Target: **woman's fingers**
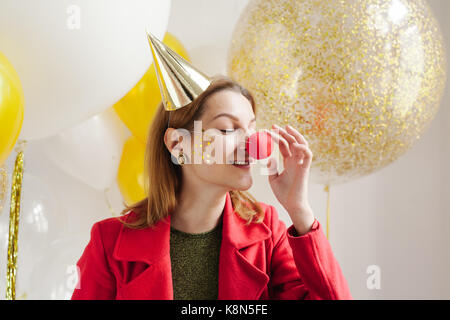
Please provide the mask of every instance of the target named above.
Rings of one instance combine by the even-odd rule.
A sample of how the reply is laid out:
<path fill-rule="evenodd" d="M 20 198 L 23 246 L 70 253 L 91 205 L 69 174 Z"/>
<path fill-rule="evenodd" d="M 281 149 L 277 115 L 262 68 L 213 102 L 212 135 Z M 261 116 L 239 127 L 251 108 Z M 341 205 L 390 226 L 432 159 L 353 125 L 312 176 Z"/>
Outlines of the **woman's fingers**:
<path fill-rule="evenodd" d="M 290 134 L 284 129 L 279 126 L 274 124 L 273 127 L 274 128 L 279 131 L 280 135 L 281 135 L 289 142 L 289 146 L 291 153 L 291 154 L 295 154 L 295 150 L 296 151 L 294 147 L 296 144 L 300 144 L 294 136 Z"/>
<path fill-rule="evenodd" d="M 268 174 L 269 181 L 271 181 L 279 176 L 277 159 L 270 157 L 267 163 L 267 167 L 269 171 L 269 176 Z"/>
<path fill-rule="evenodd" d="M 307 141 L 302 134 L 299 133 L 296 129 L 289 125 L 286 126 L 288 132 L 293 136 L 296 138 L 297 142 L 301 144 L 306 144 L 304 145 L 309 146 L 308 142 Z"/>
<path fill-rule="evenodd" d="M 277 133 L 269 130 L 267 129 L 262 130 L 265 131 L 271 135 L 271 136 L 279 146 L 279 149 L 281 153 L 284 158 L 287 158 L 292 156 L 289 146 L 289 143 L 282 137 Z"/>
<path fill-rule="evenodd" d="M 304 165 L 309 166 L 310 162 L 311 163 L 313 155 L 310 149 L 304 144 L 302 144 L 296 143 L 294 149 L 296 150 L 295 154 L 299 157 Z"/>
<path fill-rule="evenodd" d="M 286 130 L 279 126 L 274 124 L 272 127 L 278 130 L 279 130 L 280 134 L 290 143 L 295 143 L 296 141 L 296 139 L 286 131 Z"/>
<path fill-rule="evenodd" d="M 277 125 L 273 125 L 273 129 L 277 129 L 277 133 L 271 132 L 277 135 L 279 132 L 279 136 L 285 139 L 289 144 L 290 154 L 302 160 L 300 161 L 306 160 L 309 165 L 312 159 L 312 153 L 309 148 L 307 140 L 296 130 L 290 126 L 286 126 L 286 130 Z M 286 132 L 287 129 L 290 133 Z"/>
<path fill-rule="evenodd" d="M 296 130 L 290 126 L 286 126 L 286 130 L 275 124 L 272 126 L 275 130 L 273 131 L 265 129 L 265 131 L 269 133 L 279 145 L 281 154 L 285 158 L 292 157 L 294 154 L 296 157 L 305 158 L 310 161 L 312 157 L 312 153 L 309 149 L 307 140 Z"/>

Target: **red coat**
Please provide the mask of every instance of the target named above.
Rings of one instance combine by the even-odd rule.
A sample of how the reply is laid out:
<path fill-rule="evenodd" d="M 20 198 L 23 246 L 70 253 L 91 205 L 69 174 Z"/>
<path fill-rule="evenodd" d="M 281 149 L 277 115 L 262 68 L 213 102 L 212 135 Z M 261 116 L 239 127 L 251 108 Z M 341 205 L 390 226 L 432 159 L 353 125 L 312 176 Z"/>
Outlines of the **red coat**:
<path fill-rule="evenodd" d="M 279 220 L 275 207 L 259 202 L 265 211 L 264 223 L 244 225 L 245 221 L 234 212 L 229 192 L 227 194 L 223 216 L 222 240 L 219 261 L 218 299 L 241 300 L 274 299 L 352 299 L 347 283 L 333 254 L 329 243 L 321 228 L 321 224 L 316 219 L 310 232 L 302 236 L 295 237 L 293 224 L 287 230 L 283 221 Z M 109 218 L 95 223 L 92 228 L 90 240 L 77 264 L 79 268 L 79 284 L 72 294 L 72 299 L 148 299 L 171 300 L 173 296 L 170 253 L 170 215 L 153 227 L 138 230 L 126 228 L 115 218 Z M 130 212 L 125 217 L 135 213 Z"/>

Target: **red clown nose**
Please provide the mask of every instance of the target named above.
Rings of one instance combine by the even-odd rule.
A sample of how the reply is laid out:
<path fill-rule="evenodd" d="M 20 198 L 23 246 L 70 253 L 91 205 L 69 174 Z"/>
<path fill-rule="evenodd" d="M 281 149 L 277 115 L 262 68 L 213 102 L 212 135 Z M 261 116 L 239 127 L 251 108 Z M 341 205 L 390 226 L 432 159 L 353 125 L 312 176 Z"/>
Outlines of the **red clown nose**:
<path fill-rule="evenodd" d="M 273 148 L 273 144 L 271 136 L 267 132 L 259 131 L 254 133 L 247 139 L 246 144 L 246 149 L 248 153 L 252 158 L 260 160 L 260 159 L 264 159 L 270 156 Z"/>

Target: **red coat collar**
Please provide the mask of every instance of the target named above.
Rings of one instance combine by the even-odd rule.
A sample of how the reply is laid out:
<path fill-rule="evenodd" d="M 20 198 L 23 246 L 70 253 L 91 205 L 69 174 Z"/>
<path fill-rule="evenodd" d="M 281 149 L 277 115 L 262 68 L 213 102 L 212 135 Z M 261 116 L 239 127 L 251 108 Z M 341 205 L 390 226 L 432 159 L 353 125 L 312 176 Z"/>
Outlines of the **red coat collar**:
<path fill-rule="evenodd" d="M 170 252 L 170 227 L 171 215 L 157 223 L 153 228 L 149 228 L 134 230 L 126 228 L 122 228 L 115 246 L 113 257 L 120 260 L 133 261 L 143 261 L 149 263 L 156 261 Z M 263 223 L 259 224 L 253 223 L 247 226 L 245 224 L 246 221 L 239 216 L 234 210 L 229 192 L 227 192 L 223 215 L 222 242 L 231 246 L 237 249 L 241 249 L 252 244 L 266 239 L 270 237 L 272 233 L 270 229 Z"/>
<path fill-rule="evenodd" d="M 252 264 L 240 250 L 271 237 L 272 231 L 263 223 L 252 223 L 247 226 L 245 222 L 234 210 L 229 192 L 227 192 L 223 215 L 222 240 L 219 263 L 219 299 L 254 299 L 263 290 L 269 279 L 265 271 Z M 128 296 L 132 295 L 137 299 L 173 299 L 172 279 L 170 269 L 170 214 L 167 217 L 157 223 L 154 227 L 136 230 L 122 227 L 115 245 L 113 253 L 113 258 L 124 261 L 143 261 L 150 265 L 154 264 L 160 266 L 156 268 L 149 268 L 143 273 L 148 273 L 147 276 L 138 276 L 142 280 L 159 280 L 159 289 L 155 291 L 144 290 L 142 286 L 136 285 L 130 288 Z"/>

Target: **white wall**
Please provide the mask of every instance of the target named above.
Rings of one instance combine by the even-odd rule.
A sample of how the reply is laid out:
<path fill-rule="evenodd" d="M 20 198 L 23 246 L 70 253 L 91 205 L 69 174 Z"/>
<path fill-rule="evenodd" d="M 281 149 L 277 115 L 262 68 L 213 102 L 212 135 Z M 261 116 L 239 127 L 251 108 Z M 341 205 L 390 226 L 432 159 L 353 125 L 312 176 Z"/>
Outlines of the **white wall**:
<path fill-rule="evenodd" d="M 450 195 L 450 138 L 450 86 L 448 85 L 439 113 L 419 142 L 405 155 L 389 166 L 376 173 L 340 186 L 331 187 L 331 207 L 330 240 L 335 254 L 349 283 L 352 294 L 357 299 L 450 299 L 450 219 L 449 215 Z M 180 39 L 192 55 L 194 64 L 209 74 L 223 72 L 225 65 L 226 49 L 236 22 L 247 1 L 237 0 L 173 0 L 168 30 Z M 275 205 L 288 227 L 291 223 L 287 214 L 275 199 L 266 181 L 267 177 L 255 175 L 255 183 L 250 191 L 259 200 Z M 324 227 L 326 223 L 326 195 L 322 186 L 310 184 L 310 201 L 317 217 Z M 429 0 L 430 4 L 440 22 L 448 43 L 450 43 L 450 2 L 446 0 Z M 366 284 L 366 268 L 370 265 L 378 265 L 381 269 L 381 290 L 368 290 Z"/>

